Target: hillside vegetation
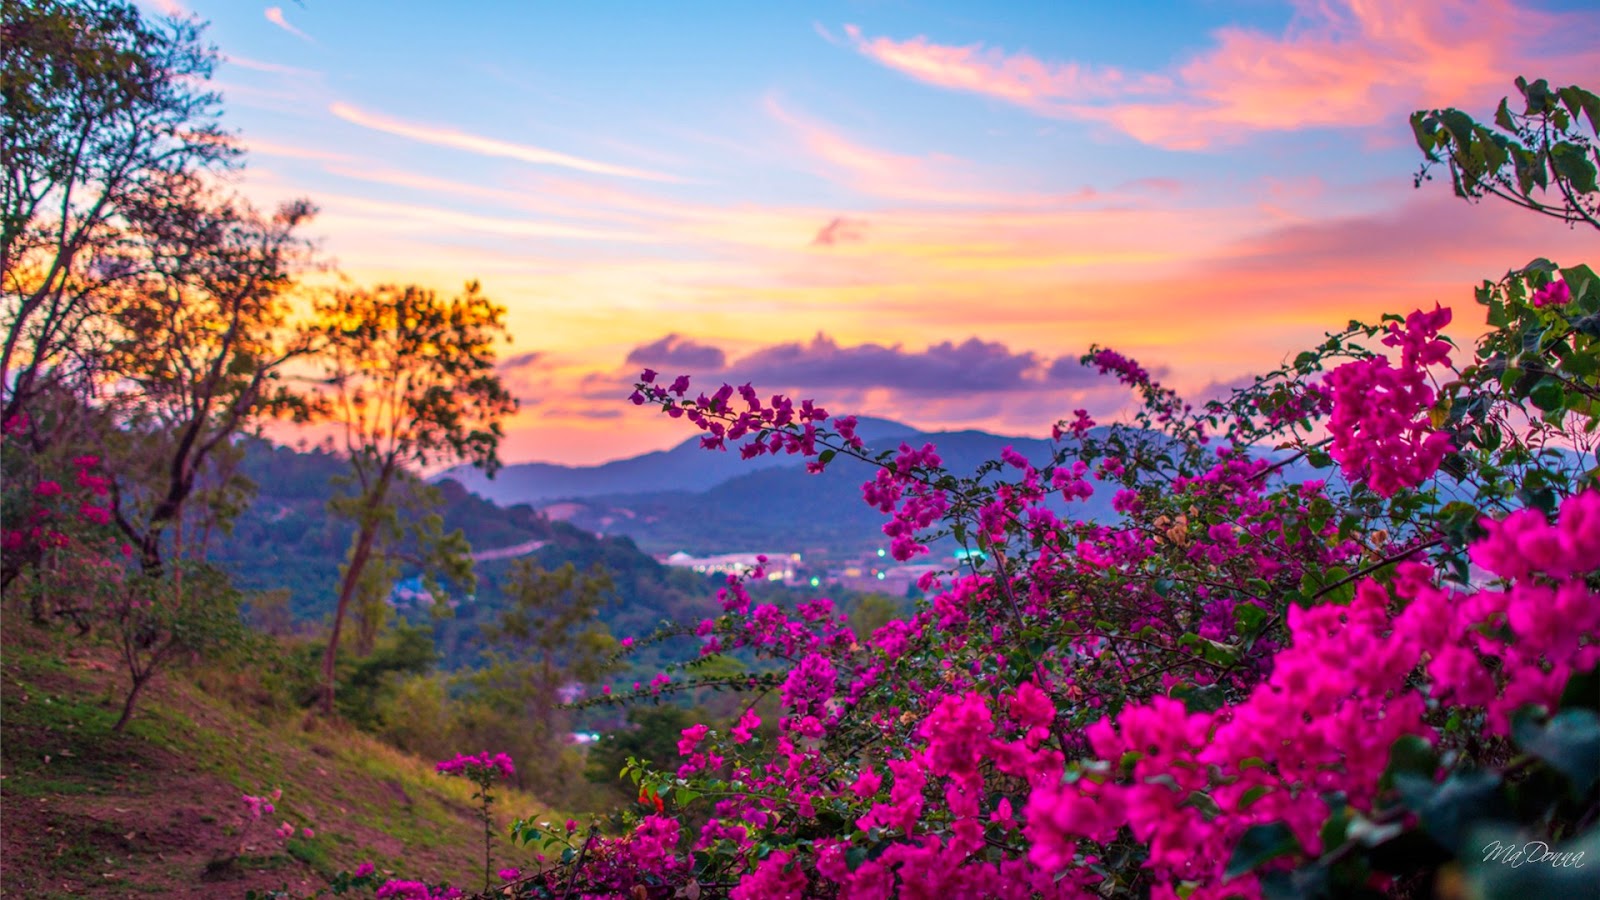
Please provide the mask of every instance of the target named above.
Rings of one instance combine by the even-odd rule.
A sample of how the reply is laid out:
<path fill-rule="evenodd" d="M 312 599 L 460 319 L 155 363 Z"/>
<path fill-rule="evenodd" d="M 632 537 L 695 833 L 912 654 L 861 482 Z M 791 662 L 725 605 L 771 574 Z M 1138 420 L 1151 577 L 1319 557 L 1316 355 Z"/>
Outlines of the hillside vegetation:
<path fill-rule="evenodd" d="M 70 649 L 24 629 L 9 629 L 0 666 L 5 688 L 0 701 L 0 765 L 5 801 L 0 807 L 5 896 L 36 898 L 79 896 L 219 897 L 289 886 L 310 893 L 336 873 L 369 861 L 381 869 L 409 872 L 421 866 L 467 888 L 481 886 L 482 834 L 469 784 L 435 774 L 432 762 L 407 755 L 348 727 L 292 714 L 264 722 L 246 698 L 252 691 L 252 676 L 202 668 L 178 673 L 152 686 L 137 717 L 123 734 L 110 734 L 120 682 L 103 650 L 81 646 Z M 500 823 L 550 813 L 533 796 L 509 788 L 501 792 Z M 244 794 L 261 795 L 283 791 L 277 810 L 246 834 Z M 528 857 L 501 844 L 496 857 L 514 864 Z M 295 827 L 295 836 L 285 841 L 272 833 L 284 821 Z"/>

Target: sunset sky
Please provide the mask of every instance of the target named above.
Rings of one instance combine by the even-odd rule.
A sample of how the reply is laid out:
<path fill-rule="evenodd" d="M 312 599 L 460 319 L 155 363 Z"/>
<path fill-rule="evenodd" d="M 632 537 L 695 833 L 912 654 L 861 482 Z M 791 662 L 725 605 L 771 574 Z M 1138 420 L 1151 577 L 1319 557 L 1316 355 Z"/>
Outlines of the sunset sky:
<path fill-rule="evenodd" d="M 1588 3 L 1201 0 L 1167 3 L 834 2 L 805 4 L 286 1 L 281 8 L 231 0 L 150 1 L 148 7 L 210 20 L 227 120 L 251 152 L 242 190 L 263 205 L 306 195 L 322 209 L 312 229 L 326 257 L 357 282 L 408 281 L 448 290 L 473 277 L 510 311 L 504 376 L 522 402 L 501 458 L 586 464 L 668 446 L 689 437 L 682 424 L 624 401 L 641 366 L 815 397 L 832 411 L 884 415 L 922 426 L 1039 435 L 1078 406 L 1112 417 L 1129 398 L 1074 362 L 1091 342 L 1113 345 L 1195 396 L 1279 362 L 1350 318 L 1454 304 L 1466 339 L 1479 321 L 1470 287 L 1537 256 L 1595 262 L 1596 238 L 1507 207 L 1465 205 L 1438 182 L 1412 189 L 1420 159 L 1405 119 L 1413 109 L 1453 104 L 1486 118 L 1517 74 L 1600 88 L 1600 14 Z"/>

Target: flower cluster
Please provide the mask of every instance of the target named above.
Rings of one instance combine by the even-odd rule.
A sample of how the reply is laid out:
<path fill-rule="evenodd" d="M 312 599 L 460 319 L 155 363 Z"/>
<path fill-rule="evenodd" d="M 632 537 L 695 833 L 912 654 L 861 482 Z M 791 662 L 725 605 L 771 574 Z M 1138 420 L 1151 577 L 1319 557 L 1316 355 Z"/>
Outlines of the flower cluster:
<path fill-rule="evenodd" d="M 509 780 L 515 776 L 515 769 L 512 761 L 506 753 L 498 753 L 491 755 L 488 750 L 476 755 L 458 754 L 454 759 L 438 762 L 435 767 L 438 773 L 448 775 L 457 775 L 476 782 L 491 782 L 497 777 Z"/>
<path fill-rule="evenodd" d="M 1435 392 L 1428 382 L 1428 367 L 1448 363 L 1450 344 L 1438 338 L 1439 331 L 1452 320 L 1450 309 L 1438 308 L 1429 314 L 1418 310 L 1407 317 L 1404 329 L 1393 323 L 1384 344 L 1402 349 L 1402 364 L 1395 368 L 1386 357 L 1377 357 L 1345 363 L 1327 375 L 1327 386 L 1334 406 L 1327 426 L 1333 438 L 1331 453 L 1348 476 L 1365 482 L 1378 495 L 1388 498 L 1401 489 L 1413 487 L 1435 474 L 1446 455 L 1455 449 L 1449 436 L 1433 429 L 1427 415 L 1435 401 Z"/>

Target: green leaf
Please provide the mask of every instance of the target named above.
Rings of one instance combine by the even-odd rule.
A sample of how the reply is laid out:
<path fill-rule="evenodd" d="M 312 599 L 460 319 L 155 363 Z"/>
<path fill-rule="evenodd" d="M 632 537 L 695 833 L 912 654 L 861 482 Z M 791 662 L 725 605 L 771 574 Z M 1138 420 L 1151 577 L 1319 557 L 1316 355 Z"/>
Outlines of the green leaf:
<path fill-rule="evenodd" d="M 1516 134 L 1516 125 L 1510 114 L 1508 104 L 1508 98 L 1502 98 L 1494 118 L 1495 124 L 1510 133 Z"/>
<path fill-rule="evenodd" d="M 1411 773 L 1427 779 L 1431 782 L 1439 766 L 1438 756 L 1434 748 L 1422 737 L 1414 735 L 1405 735 L 1394 742 L 1390 749 L 1389 763 L 1379 783 L 1380 789 L 1386 789 L 1392 787 L 1397 776 L 1402 773 Z"/>
<path fill-rule="evenodd" d="M 1191 713 L 1213 712 L 1221 708 L 1226 702 L 1225 692 L 1218 685 L 1178 685 L 1171 690 L 1170 696 L 1182 702 L 1187 710 Z"/>
<path fill-rule="evenodd" d="M 1558 713 L 1542 726 L 1531 719 L 1520 719 L 1514 723 L 1513 730 L 1518 745 L 1564 775 L 1571 782 L 1573 799 L 1581 799 L 1600 776 L 1600 716 L 1588 709 L 1568 709 Z"/>
<path fill-rule="evenodd" d="M 1508 806 L 1500 791 L 1501 779 L 1497 773 L 1471 770 L 1454 773 L 1443 784 L 1435 784 L 1431 778 L 1409 772 L 1399 773 L 1394 782 L 1405 804 L 1417 812 L 1424 830 L 1442 845 L 1460 854 L 1472 852 L 1467 840 L 1468 831 L 1478 823 L 1503 818 L 1508 812 Z"/>
<path fill-rule="evenodd" d="M 1280 821 L 1252 826 L 1243 834 L 1230 859 L 1224 873 L 1225 880 L 1234 878 L 1251 871 L 1269 861 L 1298 852 L 1300 847 L 1291 830 Z"/>
<path fill-rule="evenodd" d="M 1528 393 L 1528 397 L 1535 407 L 1544 411 L 1559 410 L 1563 408 L 1565 399 L 1565 392 L 1561 382 L 1546 375 L 1540 379 Z"/>
<path fill-rule="evenodd" d="M 1591 162 L 1582 148 L 1574 144 L 1563 142 L 1550 146 L 1549 152 L 1552 170 L 1561 178 L 1570 184 L 1574 192 L 1583 195 L 1595 193 L 1597 189 L 1597 173 L 1595 165 Z"/>
<path fill-rule="evenodd" d="M 1236 634 L 1253 633 L 1269 618 L 1269 612 L 1252 603 L 1239 603 L 1234 610 L 1234 615 L 1236 626 Z"/>
<path fill-rule="evenodd" d="M 1564 710 L 1578 708 L 1600 711 L 1600 666 L 1572 676 L 1565 687 L 1559 702 L 1559 709 Z"/>

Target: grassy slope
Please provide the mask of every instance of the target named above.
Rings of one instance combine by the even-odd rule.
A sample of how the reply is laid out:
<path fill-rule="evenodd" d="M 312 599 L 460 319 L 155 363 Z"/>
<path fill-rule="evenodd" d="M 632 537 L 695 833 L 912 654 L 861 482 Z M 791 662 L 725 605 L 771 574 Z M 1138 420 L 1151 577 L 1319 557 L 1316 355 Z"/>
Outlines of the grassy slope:
<path fill-rule="evenodd" d="M 403 878 L 427 875 L 472 889 L 482 887 L 482 829 L 468 783 L 435 775 L 430 765 L 357 733 L 316 723 L 310 731 L 299 721 L 270 728 L 201 690 L 181 675 L 162 675 L 147 690 L 125 734 L 111 734 L 125 680 L 108 656 L 46 644 L 13 621 L 0 657 L 0 893 L 18 897 L 97 896 L 242 897 L 247 889 L 288 887 L 307 895 L 331 874 L 369 860 Z M 231 865 L 216 867 L 240 846 L 244 793 L 264 794 L 276 787 L 284 791 L 277 813 L 247 835 L 248 849 Z M 502 791 L 497 806 L 501 835 L 509 818 L 549 813 L 529 795 Z M 528 863 L 497 837 L 496 865 Z M 287 844 L 269 832 L 287 819 L 298 831 Z M 307 825 L 316 832 L 309 840 L 298 833 Z"/>

